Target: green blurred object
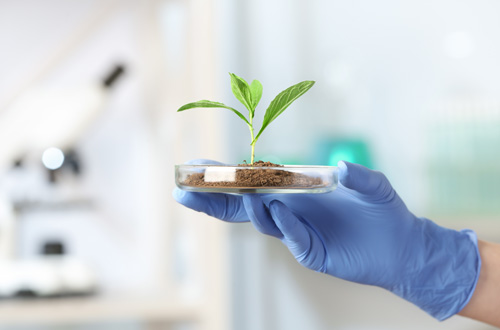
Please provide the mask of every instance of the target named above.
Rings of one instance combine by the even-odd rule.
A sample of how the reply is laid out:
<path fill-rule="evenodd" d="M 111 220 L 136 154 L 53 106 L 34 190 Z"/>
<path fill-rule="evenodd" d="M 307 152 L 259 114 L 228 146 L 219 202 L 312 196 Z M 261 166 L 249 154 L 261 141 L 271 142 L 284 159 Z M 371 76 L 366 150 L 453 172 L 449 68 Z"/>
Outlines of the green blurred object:
<path fill-rule="evenodd" d="M 360 138 L 346 138 L 339 137 L 335 138 L 325 138 L 320 140 L 316 145 L 316 151 L 314 157 L 314 162 L 319 165 L 337 166 L 338 161 L 343 160 L 363 165 L 369 168 L 373 168 L 373 163 L 370 149 L 366 141 Z"/>

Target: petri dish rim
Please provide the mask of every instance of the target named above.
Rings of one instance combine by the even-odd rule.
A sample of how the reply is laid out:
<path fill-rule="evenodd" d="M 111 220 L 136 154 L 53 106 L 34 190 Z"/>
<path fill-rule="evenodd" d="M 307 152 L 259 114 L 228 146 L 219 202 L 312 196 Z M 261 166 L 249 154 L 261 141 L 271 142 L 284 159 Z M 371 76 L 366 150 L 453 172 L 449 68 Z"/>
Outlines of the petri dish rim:
<path fill-rule="evenodd" d="M 276 193 L 296 193 L 300 194 L 319 193 L 326 193 L 335 190 L 338 185 L 338 166 L 307 165 L 285 165 L 281 167 L 264 167 L 264 169 L 287 170 L 293 170 L 301 172 L 301 170 L 308 173 L 316 169 L 320 173 L 327 173 L 332 176 L 332 182 L 330 182 L 326 185 L 306 187 L 303 186 L 299 187 L 216 187 L 197 187 L 195 186 L 182 184 L 179 179 L 179 172 L 183 170 L 193 170 L 202 169 L 210 167 L 216 168 L 235 169 L 263 169 L 263 167 L 244 167 L 232 165 L 217 165 L 211 164 L 207 165 L 199 164 L 184 164 L 180 165 L 175 165 L 175 182 L 178 188 L 186 191 L 195 192 L 221 193 L 240 194 L 253 194 Z"/>

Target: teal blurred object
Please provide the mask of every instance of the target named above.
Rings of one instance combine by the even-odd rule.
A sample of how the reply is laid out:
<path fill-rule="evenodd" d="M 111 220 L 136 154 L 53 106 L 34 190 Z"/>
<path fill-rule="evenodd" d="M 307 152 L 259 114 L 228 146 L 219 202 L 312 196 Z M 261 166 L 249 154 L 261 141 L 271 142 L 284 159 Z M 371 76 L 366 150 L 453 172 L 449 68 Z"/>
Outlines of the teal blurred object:
<path fill-rule="evenodd" d="M 335 137 L 333 138 L 323 138 L 316 143 L 315 154 L 313 157 L 315 164 L 322 165 L 336 166 L 339 160 L 343 160 L 363 165 L 369 168 L 373 168 L 373 159 L 367 142 L 361 138 L 349 138 Z"/>

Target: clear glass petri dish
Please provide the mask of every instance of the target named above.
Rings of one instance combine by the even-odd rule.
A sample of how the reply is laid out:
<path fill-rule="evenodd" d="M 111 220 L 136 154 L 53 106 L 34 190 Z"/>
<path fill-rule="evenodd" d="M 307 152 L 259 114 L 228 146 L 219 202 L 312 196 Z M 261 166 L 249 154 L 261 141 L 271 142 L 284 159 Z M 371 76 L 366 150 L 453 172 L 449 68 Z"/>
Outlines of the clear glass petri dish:
<path fill-rule="evenodd" d="M 243 167 L 231 165 L 175 165 L 175 180 L 176 184 L 180 189 L 188 191 L 199 192 L 232 193 L 238 194 L 253 193 L 324 193 L 332 191 L 338 186 L 338 168 L 334 166 L 298 166 L 286 165 L 282 167 L 257 167 L 247 166 Z"/>

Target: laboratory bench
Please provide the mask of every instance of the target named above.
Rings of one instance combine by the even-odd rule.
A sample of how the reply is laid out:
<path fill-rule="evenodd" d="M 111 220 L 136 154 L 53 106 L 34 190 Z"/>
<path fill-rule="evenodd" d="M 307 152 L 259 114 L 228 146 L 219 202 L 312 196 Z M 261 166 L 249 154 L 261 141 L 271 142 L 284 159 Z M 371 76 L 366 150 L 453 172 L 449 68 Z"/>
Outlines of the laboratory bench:
<path fill-rule="evenodd" d="M 55 298 L 44 298 L 9 300 L 0 301 L 0 329 L 10 326 L 49 326 L 93 324 L 103 322 L 116 322 L 131 321 L 143 323 L 146 329 L 167 329 L 169 325 L 198 323 L 200 319 L 199 306 L 173 302 L 172 300 L 161 297 L 156 298 L 135 296 L 91 296 L 87 297 Z"/>

